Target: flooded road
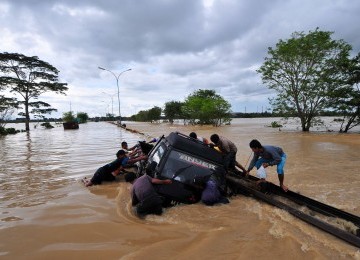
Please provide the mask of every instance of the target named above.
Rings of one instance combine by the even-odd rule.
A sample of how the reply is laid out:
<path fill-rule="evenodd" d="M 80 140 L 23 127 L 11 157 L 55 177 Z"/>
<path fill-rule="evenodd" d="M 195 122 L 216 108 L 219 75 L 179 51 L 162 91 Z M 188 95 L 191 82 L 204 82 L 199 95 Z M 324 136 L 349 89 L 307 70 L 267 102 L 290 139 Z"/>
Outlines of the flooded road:
<path fill-rule="evenodd" d="M 84 177 L 91 177 L 97 168 L 113 160 L 121 142 L 125 140 L 132 146 L 140 140 L 146 140 L 176 131 L 187 134 L 194 130 L 200 136 L 208 138 L 214 133 L 225 136 L 234 141 L 238 148 L 237 160 L 244 165 L 248 164 L 251 153 L 248 143 L 255 138 L 263 144 L 282 146 L 288 156 L 285 172 L 285 184 L 292 190 L 322 202 L 360 216 L 360 138 L 360 134 L 308 133 L 264 127 L 275 119 L 235 119 L 230 126 L 214 128 L 210 126 L 191 126 L 126 122 L 127 126 L 141 133 L 133 133 L 104 122 L 81 124 L 79 130 L 65 130 L 60 126 L 47 130 L 38 127 L 29 133 L 21 133 L 0 138 L 0 259 L 188 259 L 289 259 L 360 259 L 360 249 L 350 245 L 296 218 L 284 211 L 249 197 L 239 196 L 231 198 L 229 204 L 210 207 L 201 204 L 177 206 L 166 210 L 162 216 L 149 216 L 144 220 L 138 219 L 132 212 L 129 192 L 131 185 L 122 181 L 86 188 L 80 180 Z M 276 170 L 273 166 L 268 173 L 269 180 L 278 185 Z"/>

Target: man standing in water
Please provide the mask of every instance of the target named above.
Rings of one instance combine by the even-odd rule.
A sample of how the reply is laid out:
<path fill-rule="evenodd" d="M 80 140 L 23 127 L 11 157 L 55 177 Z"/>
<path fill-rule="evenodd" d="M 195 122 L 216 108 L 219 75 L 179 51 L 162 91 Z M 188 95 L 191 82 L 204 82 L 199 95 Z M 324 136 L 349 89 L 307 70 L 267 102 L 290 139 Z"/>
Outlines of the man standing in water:
<path fill-rule="evenodd" d="M 252 170 L 255 165 L 258 170 L 262 165 L 265 169 L 266 167 L 271 166 L 277 165 L 277 169 L 278 177 L 280 184 L 280 186 L 285 192 L 288 191 L 288 187 L 283 184 L 284 180 L 284 168 L 286 161 L 286 154 L 284 153 L 282 148 L 274 146 L 266 145 L 262 146 L 258 140 L 254 139 L 248 144 L 254 153 L 254 155 L 246 173 L 247 175 Z"/>
<path fill-rule="evenodd" d="M 86 187 L 94 185 L 98 185 L 102 183 L 104 181 L 115 181 L 117 175 L 126 168 L 127 165 L 132 164 L 138 161 L 147 159 L 146 155 L 135 157 L 137 158 L 130 158 L 126 156 L 126 152 L 123 150 L 119 150 L 116 154 L 117 159 L 99 168 L 95 173 L 91 179 L 91 180 L 86 179 L 86 176 L 83 180 L 83 184 L 84 183 Z"/>
<path fill-rule="evenodd" d="M 127 182 L 134 183 L 131 192 L 132 202 L 132 206 L 136 206 L 136 212 L 138 216 L 142 217 L 148 214 L 152 214 L 161 215 L 162 213 L 162 205 L 163 201 L 159 194 L 156 191 L 153 185 L 170 184 L 173 182 L 169 179 L 163 180 L 151 177 L 147 175 L 143 175 L 136 179 L 136 174 L 130 172 L 125 175 L 125 179 Z"/>

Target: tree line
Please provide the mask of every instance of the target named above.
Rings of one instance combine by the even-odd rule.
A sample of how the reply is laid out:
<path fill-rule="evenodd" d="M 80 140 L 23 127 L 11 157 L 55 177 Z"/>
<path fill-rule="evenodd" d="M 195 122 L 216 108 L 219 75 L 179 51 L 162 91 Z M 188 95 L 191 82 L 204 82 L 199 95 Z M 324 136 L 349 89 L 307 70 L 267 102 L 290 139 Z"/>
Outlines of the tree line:
<path fill-rule="evenodd" d="M 305 32 L 294 32 L 289 39 L 284 40 L 280 39 L 274 47 L 269 47 L 264 62 L 257 71 L 260 75 L 264 85 L 275 92 L 276 96 L 270 100 L 273 114 L 298 117 L 300 119 L 302 131 L 309 131 L 312 126 L 318 122 L 318 117 L 325 114 L 333 114 L 342 115 L 342 125 L 338 132 L 346 132 L 360 124 L 360 91 L 359 87 L 360 75 L 360 52 L 354 57 L 350 56 L 352 49 L 351 45 L 342 40 L 336 40 L 332 39 L 333 32 L 322 31 L 317 28 L 313 31 Z M 26 131 L 29 131 L 30 114 L 42 118 L 56 110 L 49 104 L 38 99 L 44 92 L 52 92 L 63 95 L 68 90 L 67 84 L 58 82 L 58 70 L 47 62 L 41 61 L 37 56 L 29 57 L 22 54 L 5 52 L 0 54 L 0 124 L 16 109 L 24 109 L 18 114 L 25 118 Z M 162 117 L 172 123 L 177 119 L 185 120 L 191 124 L 210 124 L 216 126 L 229 123 L 232 116 L 231 105 L 213 90 L 199 89 L 191 94 L 182 102 L 175 100 L 165 103 L 164 108 L 156 107 L 142 111 L 131 117 L 132 120 L 143 121 L 154 121 Z M 6 90 L 16 95 L 16 97 L 8 97 L 2 93 Z"/>
<path fill-rule="evenodd" d="M 264 85 L 276 92 L 276 96 L 269 101 L 273 109 L 271 113 L 261 113 L 265 116 L 278 115 L 284 117 L 296 117 L 300 119 L 302 131 L 308 132 L 311 127 L 319 122 L 319 116 L 328 115 L 342 115 L 342 122 L 339 132 L 346 132 L 356 126 L 360 125 L 360 91 L 359 87 L 360 77 L 360 53 L 351 59 L 350 54 L 352 47 L 343 40 L 335 40 L 331 38 L 333 32 L 322 31 L 317 28 L 313 31 L 306 33 L 302 32 L 294 32 L 288 40 L 279 40 L 275 47 L 269 47 L 267 55 L 263 64 L 257 71 L 261 76 Z M 221 98 L 216 101 L 210 97 L 216 93 L 206 90 L 199 90 L 188 97 L 185 102 L 172 101 L 165 104 L 164 117 L 171 122 L 175 119 L 188 119 L 192 123 L 220 125 L 229 121 L 229 110 L 228 103 Z M 246 118 L 250 114 L 243 114 Z"/>
<path fill-rule="evenodd" d="M 137 121 L 155 121 L 163 118 L 167 120 L 172 124 L 177 119 L 183 120 L 191 124 L 210 124 L 214 126 L 218 126 L 230 122 L 231 118 L 231 105 L 213 90 L 204 90 L 200 89 L 195 91 L 186 98 L 184 102 L 174 101 L 166 102 L 163 110 L 159 107 L 155 107 L 149 110 L 142 111 L 131 117 L 132 120 Z"/>

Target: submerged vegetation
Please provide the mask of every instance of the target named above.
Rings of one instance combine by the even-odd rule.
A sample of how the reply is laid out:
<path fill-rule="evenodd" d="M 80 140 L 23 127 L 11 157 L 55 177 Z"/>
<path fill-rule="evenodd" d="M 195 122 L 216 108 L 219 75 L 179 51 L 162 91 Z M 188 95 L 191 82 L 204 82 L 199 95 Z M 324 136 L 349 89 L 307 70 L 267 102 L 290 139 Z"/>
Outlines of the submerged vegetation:
<path fill-rule="evenodd" d="M 21 132 L 20 130 L 16 130 L 15 128 L 6 128 L 2 126 L 0 126 L 0 136 L 2 135 L 15 134 Z"/>
<path fill-rule="evenodd" d="M 272 121 L 274 122 L 271 122 L 270 127 L 275 128 L 280 128 L 283 126 L 281 124 L 276 121 Z"/>
<path fill-rule="evenodd" d="M 51 129 L 55 127 L 53 126 L 48 122 L 45 122 L 40 125 L 42 126 L 46 129 Z"/>

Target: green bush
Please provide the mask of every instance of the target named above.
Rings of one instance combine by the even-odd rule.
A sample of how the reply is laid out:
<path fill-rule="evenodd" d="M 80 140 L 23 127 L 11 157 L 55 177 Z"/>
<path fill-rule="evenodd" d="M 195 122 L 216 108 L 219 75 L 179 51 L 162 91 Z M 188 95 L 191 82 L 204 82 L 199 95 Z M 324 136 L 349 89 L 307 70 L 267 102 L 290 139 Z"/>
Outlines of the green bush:
<path fill-rule="evenodd" d="M 1 126 L 0 127 L 0 135 L 6 135 L 7 133 L 5 128 Z"/>
<path fill-rule="evenodd" d="M 45 122 L 40 125 L 42 126 L 46 129 L 50 129 L 55 127 L 53 126 L 48 122 Z"/>
<path fill-rule="evenodd" d="M 19 132 L 19 130 L 17 130 L 14 128 L 6 128 L 7 135 L 8 134 L 15 134 Z"/>
<path fill-rule="evenodd" d="M 0 127 L 0 135 L 15 134 L 19 132 L 21 131 L 14 129 L 16 128 L 8 128 Z"/>
<path fill-rule="evenodd" d="M 282 125 L 275 121 L 271 122 L 271 125 L 269 125 L 273 128 L 278 128 L 282 127 Z"/>
<path fill-rule="evenodd" d="M 63 116 L 62 118 L 64 122 L 75 122 L 76 120 L 76 119 L 72 111 L 68 111 L 70 112 L 65 112 L 64 111 Z"/>
<path fill-rule="evenodd" d="M 77 115 L 77 119 L 79 122 L 80 123 L 86 123 L 89 118 L 88 114 L 84 112 L 78 112 Z"/>

